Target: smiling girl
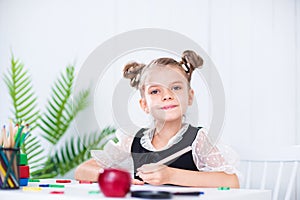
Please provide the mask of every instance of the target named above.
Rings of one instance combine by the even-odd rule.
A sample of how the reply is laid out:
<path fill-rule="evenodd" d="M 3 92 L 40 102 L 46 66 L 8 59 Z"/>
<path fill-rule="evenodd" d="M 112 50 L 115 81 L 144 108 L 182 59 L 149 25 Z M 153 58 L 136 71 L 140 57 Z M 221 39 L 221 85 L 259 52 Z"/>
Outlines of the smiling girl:
<path fill-rule="evenodd" d="M 111 142 L 107 144 L 103 151 L 92 151 L 94 159 L 86 162 L 79 166 L 75 174 L 77 179 L 92 179 L 96 177 L 95 173 L 99 168 L 112 167 L 122 167 L 121 163 L 125 164 L 127 169 L 133 169 L 134 176 L 133 183 L 138 184 L 148 183 L 155 185 L 169 184 L 185 186 L 206 187 L 218 187 L 223 186 L 239 188 L 239 182 L 237 176 L 238 172 L 235 167 L 236 159 L 234 152 L 227 148 L 212 144 L 205 129 L 200 127 L 194 127 L 184 122 L 184 117 L 188 107 L 193 104 L 194 92 L 190 85 L 192 74 L 196 68 L 200 68 L 203 64 L 202 58 L 193 51 L 188 50 L 182 53 L 182 60 L 178 62 L 171 58 L 161 58 L 154 60 L 147 65 L 134 62 L 128 64 L 124 67 L 123 74 L 125 78 L 130 79 L 130 85 L 139 90 L 141 95 L 140 106 L 144 112 L 152 116 L 153 120 L 153 127 L 140 129 L 134 136 L 127 136 L 118 132 L 119 141 L 116 145 Z M 189 146 L 191 150 L 178 157 L 166 163 L 160 165 L 150 170 L 145 168 L 148 164 L 157 162 Z"/>

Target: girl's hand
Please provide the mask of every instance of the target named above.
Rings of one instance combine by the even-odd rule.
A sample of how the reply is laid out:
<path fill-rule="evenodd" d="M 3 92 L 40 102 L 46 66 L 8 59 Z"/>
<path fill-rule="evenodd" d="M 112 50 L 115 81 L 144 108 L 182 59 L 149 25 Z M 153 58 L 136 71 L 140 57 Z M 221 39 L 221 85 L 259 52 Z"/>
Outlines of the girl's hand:
<path fill-rule="evenodd" d="M 132 179 L 131 183 L 134 185 L 144 185 L 144 182 L 137 179 Z"/>
<path fill-rule="evenodd" d="M 97 182 L 98 180 L 99 172 L 102 168 L 98 165 L 94 159 L 90 159 L 90 160 L 84 162 L 77 167 L 75 171 L 75 179 L 78 180 L 84 180 L 88 181 Z"/>
<path fill-rule="evenodd" d="M 143 181 L 153 185 L 160 185 L 170 183 L 171 172 L 171 168 L 165 165 L 160 165 L 156 167 L 158 168 L 152 168 L 154 169 L 150 171 L 148 167 L 147 170 L 142 170 L 144 165 L 140 168 L 139 167 L 137 174 Z"/>

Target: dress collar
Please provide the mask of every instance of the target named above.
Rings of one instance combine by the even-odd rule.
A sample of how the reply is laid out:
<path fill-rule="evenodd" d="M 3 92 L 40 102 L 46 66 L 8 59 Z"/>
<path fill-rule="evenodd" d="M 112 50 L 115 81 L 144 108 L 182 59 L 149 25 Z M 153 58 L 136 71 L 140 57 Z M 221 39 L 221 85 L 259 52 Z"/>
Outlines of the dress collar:
<path fill-rule="evenodd" d="M 166 146 L 160 149 L 155 149 L 151 142 L 152 142 L 153 136 L 155 132 L 155 128 L 151 128 L 144 131 L 143 135 L 141 138 L 140 142 L 142 146 L 143 147 L 148 150 L 151 151 L 161 151 L 169 148 L 180 141 L 181 141 L 183 134 L 185 133 L 189 126 L 189 124 L 185 123 L 184 122 L 180 130 L 171 138 Z"/>

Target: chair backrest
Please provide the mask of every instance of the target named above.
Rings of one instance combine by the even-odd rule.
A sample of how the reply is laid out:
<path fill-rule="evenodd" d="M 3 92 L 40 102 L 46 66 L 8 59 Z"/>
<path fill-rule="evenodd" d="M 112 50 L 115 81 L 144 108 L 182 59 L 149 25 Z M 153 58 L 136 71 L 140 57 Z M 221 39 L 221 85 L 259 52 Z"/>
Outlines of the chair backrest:
<path fill-rule="evenodd" d="M 240 168 L 242 175 L 241 188 L 252 189 L 272 189 L 272 200 L 283 199 L 288 200 L 293 199 L 300 198 L 300 191 L 297 187 L 300 183 L 300 174 L 297 175 L 300 159 L 300 145 L 296 146 L 285 147 L 273 149 L 266 149 L 266 147 L 251 147 L 251 149 L 243 149 L 239 152 L 241 160 Z"/>

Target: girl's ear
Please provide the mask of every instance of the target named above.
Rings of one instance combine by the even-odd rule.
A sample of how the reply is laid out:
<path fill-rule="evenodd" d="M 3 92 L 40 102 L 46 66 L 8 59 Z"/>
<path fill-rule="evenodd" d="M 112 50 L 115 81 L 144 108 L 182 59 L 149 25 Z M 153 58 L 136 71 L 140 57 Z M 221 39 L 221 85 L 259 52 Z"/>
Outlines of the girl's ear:
<path fill-rule="evenodd" d="M 142 98 L 139 100 L 140 106 L 144 112 L 147 112 L 145 113 L 149 114 L 149 109 L 147 105 L 146 99 L 144 98 Z"/>
<path fill-rule="evenodd" d="M 188 97 L 189 95 L 188 104 L 188 105 L 192 105 L 194 97 L 194 91 L 195 90 L 191 89 L 189 91 Z"/>

